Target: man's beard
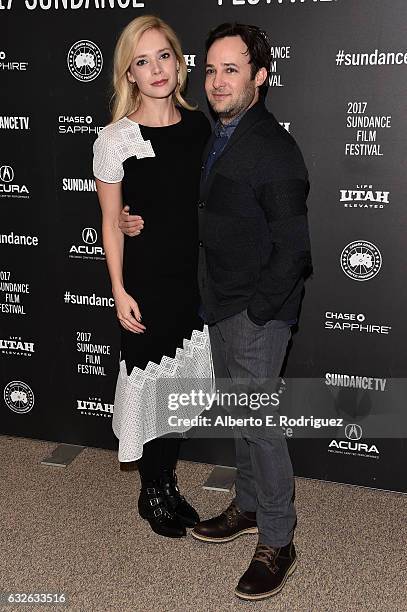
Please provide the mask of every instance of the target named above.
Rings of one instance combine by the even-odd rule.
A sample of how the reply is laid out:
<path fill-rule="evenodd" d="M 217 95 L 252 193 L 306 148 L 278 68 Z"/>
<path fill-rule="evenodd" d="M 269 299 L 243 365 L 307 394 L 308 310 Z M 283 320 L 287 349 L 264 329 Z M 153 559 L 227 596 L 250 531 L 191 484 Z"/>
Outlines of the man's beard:
<path fill-rule="evenodd" d="M 253 87 L 249 87 L 242 93 L 240 97 L 229 106 L 217 112 L 218 117 L 222 122 L 230 121 L 249 107 L 253 100 L 256 92 L 256 89 L 253 83 Z"/>

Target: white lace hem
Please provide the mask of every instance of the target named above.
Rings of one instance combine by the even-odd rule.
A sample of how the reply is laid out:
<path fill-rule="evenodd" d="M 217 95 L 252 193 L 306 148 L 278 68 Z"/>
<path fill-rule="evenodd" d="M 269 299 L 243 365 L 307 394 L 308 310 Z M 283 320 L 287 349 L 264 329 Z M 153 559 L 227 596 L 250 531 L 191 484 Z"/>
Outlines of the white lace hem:
<path fill-rule="evenodd" d="M 174 415 L 182 419 L 190 419 L 200 414 L 208 406 L 199 401 L 197 405 L 179 406 L 171 411 L 169 407 L 169 398 L 175 399 L 175 394 L 187 393 L 188 395 L 194 390 L 209 394 L 213 394 L 215 383 L 208 327 L 205 325 L 203 331 L 193 330 L 190 340 L 184 338 L 182 350 L 178 347 L 174 358 L 163 356 L 159 364 L 150 361 L 144 370 L 134 367 L 130 375 L 127 374 L 125 360 L 121 361 L 116 387 L 112 425 L 113 431 L 119 442 L 118 458 L 120 462 L 128 462 L 137 460 L 142 456 L 144 443 L 169 433 L 183 433 L 192 427 L 184 424 L 170 425 L 169 418 Z"/>

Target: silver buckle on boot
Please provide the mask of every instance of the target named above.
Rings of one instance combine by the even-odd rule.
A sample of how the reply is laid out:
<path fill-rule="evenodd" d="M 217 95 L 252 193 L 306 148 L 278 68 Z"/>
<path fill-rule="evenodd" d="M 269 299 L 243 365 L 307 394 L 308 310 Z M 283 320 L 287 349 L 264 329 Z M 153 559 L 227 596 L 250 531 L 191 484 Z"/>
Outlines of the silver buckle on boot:
<path fill-rule="evenodd" d="M 151 499 L 150 498 L 149 502 L 151 506 L 155 506 L 159 504 L 160 499 L 156 497 Z"/>
<path fill-rule="evenodd" d="M 147 494 L 154 494 L 156 493 L 156 489 L 154 488 L 147 488 L 146 490 Z"/>
<path fill-rule="evenodd" d="M 161 508 L 156 508 L 153 513 L 155 517 L 157 517 L 163 514 L 163 512 Z"/>

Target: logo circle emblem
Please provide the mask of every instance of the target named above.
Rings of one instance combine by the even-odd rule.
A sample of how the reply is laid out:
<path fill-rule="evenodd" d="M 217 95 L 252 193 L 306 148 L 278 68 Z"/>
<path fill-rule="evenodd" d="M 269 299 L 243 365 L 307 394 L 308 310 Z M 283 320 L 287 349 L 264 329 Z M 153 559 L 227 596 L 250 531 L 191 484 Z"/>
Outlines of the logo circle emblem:
<path fill-rule="evenodd" d="M 29 412 L 34 407 L 34 394 L 31 388 L 25 383 L 21 381 L 11 381 L 6 386 L 4 390 L 4 400 L 7 406 L 14 412 L 21 414 Z"/>
<path fill-rule="evenodd" d="M 67 62 L 69 70 L 73 77 L 82 82 L 89 82 L 98 77 L 102 69 L 103 63 L 103 56 L 98 46 L 90 40 L 80 40 L 73 44 L 69 50 L 67 56 Z"/>
<path fill-rule="evenodd" d="M 357 281 L 366 281 L 371 279 L 377 275 L 381 268 L 382 262 L 382 257 L 378 248 L 372 243 L 365 241 L 355 241 L 348 244 L 343 250 L 340 257 L 340 261 L 343 272 L 351 279 Z"/>
<path fill-rule="evenodd" d="M 82 239 L 84 243 L 89 244 L 95 244 L 97 240 L 97 233 L 95 229 L 90 227 L 88 227 L 83 229 L 82 234 Z"/>
<path fill-rule="evenodd" d="M 345 428 L 345 435 L 347 439 L 356 441 L 361 439 L 362 435 L 362 428 L 360 425 L 356 424 L 347 424 Z"/>
<path fill-rule="evenodd" d="M 12 167 L 10 166 L 5 165 L 0 167 L 0 180 L 7 183 L 11 182 L 14 178 L 14 171 Z"/>

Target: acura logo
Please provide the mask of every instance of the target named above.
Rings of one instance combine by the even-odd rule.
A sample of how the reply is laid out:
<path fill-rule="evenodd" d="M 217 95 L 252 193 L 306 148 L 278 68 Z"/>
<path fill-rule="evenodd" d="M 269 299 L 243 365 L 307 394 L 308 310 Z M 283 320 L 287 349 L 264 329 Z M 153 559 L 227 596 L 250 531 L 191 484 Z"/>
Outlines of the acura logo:
<path fill-rule="evenodd" d="M 362 428 L 360 425 L 356 424 L 347 424 L 345 428 L 345 436 L 350 440 L 354 440 L 356 441 L 361 439 L 362 435 Z"/>
<path fill-rule="evenodd" d="M 82 237 L 83 241 L 87 244 L 95 244 L 97 240 L 97 233 L 95 229 L 93 228 L 87 227 L 89 228 L 84 228 L 82 232 Z"/>
<path fill-rule="evenodd" d="M 3 182 L 7 182 L 7 183 L 11 182 L 14 178 L 14 172 L 12 167 L 4 165 L 0 167 L 0 178 Z"/>

